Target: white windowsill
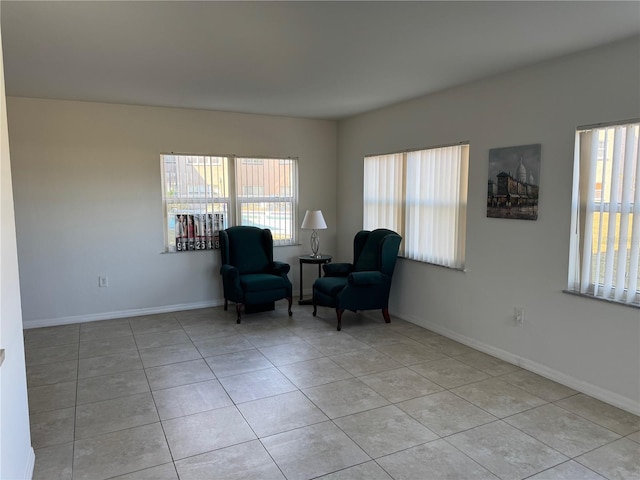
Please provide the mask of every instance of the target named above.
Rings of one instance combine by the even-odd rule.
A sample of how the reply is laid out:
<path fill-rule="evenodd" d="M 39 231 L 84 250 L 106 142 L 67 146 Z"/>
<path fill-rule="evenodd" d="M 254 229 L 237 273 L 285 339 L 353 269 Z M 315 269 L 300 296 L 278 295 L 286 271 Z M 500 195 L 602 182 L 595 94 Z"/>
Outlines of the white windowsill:
<path fill-rule="evenodd" d="M 161 251 L 160 254 L 192 253 L 199 252 L 215 252 L 221 250 L 218 248 L 216 249 L 194 250 L 189 250 L 179 251 L 175 250 L 173 251 L 169 250 Z M 294 243 L 296 244 L 280 245 L 274 245 L 274 248 L 289 247 L 299 247 L 303 244 L 299 243 Z"/>
<path fill-rule="evenodd" d="M 589 299 L 626 307 L 630 307 L 636 309 L 640 309 L 640 305 L 636 304 L 629 304 L 609 299 L 602 298 L 593 296 L 594 295 L 584 294 L 576 291 L 570 290 L 562 290 L 562 292 L 571 295 Z"/>

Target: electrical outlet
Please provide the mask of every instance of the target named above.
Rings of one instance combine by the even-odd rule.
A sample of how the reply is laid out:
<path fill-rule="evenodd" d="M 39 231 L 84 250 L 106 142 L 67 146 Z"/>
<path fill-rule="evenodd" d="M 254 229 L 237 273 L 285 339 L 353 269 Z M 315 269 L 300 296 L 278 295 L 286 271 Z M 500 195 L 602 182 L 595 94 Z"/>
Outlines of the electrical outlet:
<path fill-rule="evenodd" d="M 108 277 L 106 276 L 99 276 L 98 286 L 101 287 L 108 287 Z"/>
<path fill-rule="evenodd" d="M 515 307 L 514 310 L 514 320 L 517 326 L 518 325 L 523 325 L 524 323 L 524 307 Z"/>

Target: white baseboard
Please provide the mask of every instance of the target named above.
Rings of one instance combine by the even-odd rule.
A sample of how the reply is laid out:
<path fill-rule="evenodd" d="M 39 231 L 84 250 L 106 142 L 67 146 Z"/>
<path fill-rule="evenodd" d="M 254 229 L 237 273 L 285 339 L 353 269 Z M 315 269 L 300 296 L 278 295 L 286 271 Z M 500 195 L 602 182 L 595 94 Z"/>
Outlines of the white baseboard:
<path fill-rule="evenodd" d="M 132 317 L 196 309 L 220 306 L 224 304 L 224 299 L 211 300 L 211 301 L 182 304 L 178 304 L 137 309 L 106 312 L 75 316 L 28 320 L 23 320 L 23 329 L 28 329 L 81 323 L 112 319 Z M 296 299 L 299 295 L 299 291 L 293 291 L 293 298 Z M 313 293 L 310 290 L 309 294 Z"/>
<path fill-rule="evenodd" d="M 27 329 L 90 322 L 102 320 L 140 316 L 204 308 L 219 306 L 224 304 L 224 300 L 220 299 L 211 301 L 161 306 L 137 309 L 107 312 L 75 316 L 44 319 L 28 320 L 23 321 L 23 328 Z"/>
<path fill-rule="evenodd" d="M 437 324 L 407 315 L 394 313 L 394 316 L 429 329 L 446 337 L 520 367 L 600 400 L 636 415 L 640 415 L 640 403 L 631 399 L 553 369 L 534 361 L 484 343 L 450 330 Z"/>

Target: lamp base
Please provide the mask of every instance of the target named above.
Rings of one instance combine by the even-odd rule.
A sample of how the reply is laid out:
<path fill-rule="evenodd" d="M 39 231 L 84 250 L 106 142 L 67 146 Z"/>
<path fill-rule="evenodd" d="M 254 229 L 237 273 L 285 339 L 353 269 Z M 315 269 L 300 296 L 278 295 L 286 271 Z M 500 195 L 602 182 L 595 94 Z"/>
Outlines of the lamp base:
<path fill-rule="evenodd" d="M 320 243 L 319 242 L 319 238 L 317 233 L 316 230 L 313 230 L 310 241 L 311 245 L 311 248 L 312 252 L 310 256 L 316 258 L 317 258 L 321 255 L 318 252 Z"/>

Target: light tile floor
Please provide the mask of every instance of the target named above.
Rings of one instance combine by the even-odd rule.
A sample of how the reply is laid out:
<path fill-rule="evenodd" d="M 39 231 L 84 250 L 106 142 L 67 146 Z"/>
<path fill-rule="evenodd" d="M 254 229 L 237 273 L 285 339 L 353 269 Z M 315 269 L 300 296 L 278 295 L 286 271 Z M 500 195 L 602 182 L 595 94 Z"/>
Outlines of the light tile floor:
<path fill-rule="evenodd" d="M 385 325 L 377 311 L 364 314 L 346 313 L 342 332 L 336 332 L 333 310 L 320 308 L 318 318 L 312 317 L 310 307 L 296 307 L 291 319 L 280 304 L 275 311 L 244 316 L 242 324 L 236 325 L 234 312 L 216 308 L 27 330 L 25 340 L 32 441 L 36 454 L 34 479 L 216 479 L 408 479 L 640 479 L 640 418 L 400 319 Z"/>

